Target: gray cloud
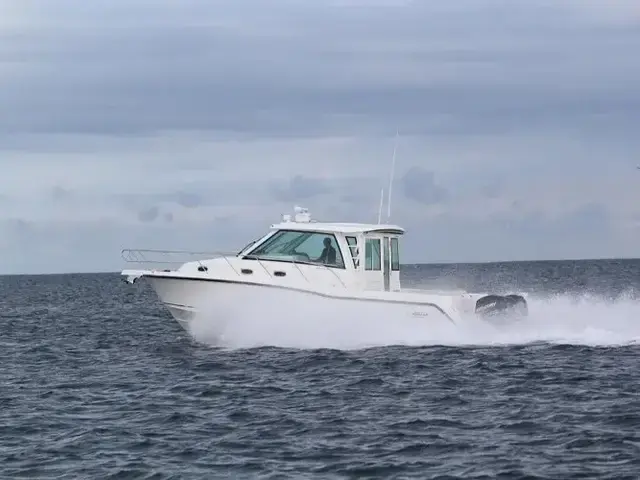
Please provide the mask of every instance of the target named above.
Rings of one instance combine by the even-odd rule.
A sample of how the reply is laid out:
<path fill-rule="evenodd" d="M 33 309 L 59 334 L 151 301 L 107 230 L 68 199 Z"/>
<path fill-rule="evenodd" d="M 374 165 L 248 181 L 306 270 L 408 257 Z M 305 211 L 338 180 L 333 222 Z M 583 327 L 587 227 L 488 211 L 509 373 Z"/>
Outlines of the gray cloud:
<path fill-rule="evenodd" d="M 66 189 L 62 187 L 58 186 L 54 186 L 51 190 L 50 194 L 52 199 L 57 202 L 64 202 L 73 199 L 73 193 Z"/>
<path fill-rule="evenodd" d="M 612 218 L 607 209 L 601 204 L 588 204 L 577 208 L 557 217 L 551 217 L 541 212 L 536 212 L 523 214 L 518 213 L 507 215 L 496 215 L 487 223 L 500 230 L 508 230 L 522 238 L 536 238 L 545 231 L 546 242 L 560 241 L 563 245 L 575 241 L 586 242 L 585 233 L 592 240 L 598 236 L 598 242 L 602 240 L 602 235 L 610 235 L 611 231 Z M 549 236 L 550 231 L 555 238 Z"/>
<path fill-rule="evenodd" d="M 12 114 L 0 116 L 0 131 L 7 133 L 102 133 L 126 135 L 174 130 L 214 130 L 233 134 L 269 136 L 322 135 L 334 133 L 378 134 L 400 128 L 407 133 L 504 133 L 524 128 L 558 125 L 615 131 L 628 126 L 640 107 L 640 68 L 633 58 L 640 45 L 640 33 L 631 27 L 596 27 L 578 22 L 565 7 L 548 3 L 524 5 L 495 0 L 442 7 L 416 2 L 394 7 L 346 8 L 278 1 L 267 9 L 259 2 L 187 2 L 182 8 L 137 0 L 114 7 L 112 2 L 96 0 L 91 8 L 79 9 L 80 2 L 67 0 L 57 6 L 45 28 L 33 29 L 28 34 L 4 34 L 0 62 L 13 68 L 0 90 L 0 103 Z M 144 29 L 134 21 L 145 18 Z"/>
<path fill-rule="evenodd" d="M 203 204 L 203 200 L 200 195 L 195 193 L 183 192 L 178 192 L 176 195 L 175 201 L 180 205 L 187 208 L 194 208 L 199 206 Z"/>
<path fill-rule="evenodd" d="M 241 179 L 230 182 L 226 182 L 212 177 L 210 181 L 181 182 L 181 189 L 173 192 L 171 182 L 164 184 L 153 193 L 142 191 L 133 193 L 115 194 L 108 195 L 110 202 L 131 211 L 148 209 L 150 204 L 156 206 L 161 210 L 172 211 L 175 216 L 178 211 L 185 209 L 190 210 L 212 207 L 253 205 L 268 200 L 270 195 L 267 186 L 260 184 L 252 179 L 245 181 Z M 212 175 L 208 171 L 207 176 Z"/>
<path fill-rule="evenodd" d="M 138 215 L 138 219 L 142 222 L 152 222 L 156 220 L 160 214 L 159 208 L 157 206 L 153 206 L 139 212 Z"/>
<path fill-rule="evenodd" d="M 111 220 L 106 221 L 28 222 L 18 220 L 0 221 L 0 243 L 3 247 L 3 254 L 0 258 L 0 270 L 3 274 L 24 273 L 115 271 L 129 266 L 121 258 L 120 251 L 125 248 L 161 249 L 208 252 L 225 251 L 236 252 L 249 241 L 263 233 L 269 224 L 255 225 L 239 219 L 214 216 L 185 230 L 170 223 L 156 222 L 138 224 L 125 224 Z"/>
<path fill-rule="evenodd" d="M 422 224 L 413 226 L 413 230 L 429 232 L 424 235 L 410 231 L 403 243 L 403 250 L 409 261 L 433 262 L 500 261 L 506 259 L 549 259 L 562 258 L 569 259 L 603 257 L 602 244 L 614 246 L 621 255 L 633 255 L 633 251 L 620 237 L 616 237 L 611 228 L 613 221 L 611 215 L 603 205 L 591 204 L 554 217 L 542 212 L 496 214 L 482 219 L 446 213 Z"/>
<path fill-rule="evenodd" d="M 497 179 L 493 179 L 492 181 L 482 186 L 480 190 L 482 195 L 487 198 L 492 199 L 499 198 L 504 192 L 504 187 L 501 182 Z"/>
<path fill-rule="evenodd" d="M 272 194 L 275 199 L 282 202 L 294 202 L 302 200 L 306 200 L 332 191 L 332 189 L 326 180 L 315 178 L 308 178 L 301 175 L 294 175 L 285 185 L 277 184 L 272 187 Z"/>
<path fill-rule="evenodd" d="M 436 184 L 435 180 L 434 173 L 426 170 L 419 166 L 413 166 L 402 176 L 402 184 L 404 195 L 410 199 L 427 205 L 441 202 L 447 199 L 447 190 Z"/>
<path fill-rule="evenodd" d="M 0 190 L 0 236 L 6 271 L 61 265 L 92 268 L 128 243 L 161 248 L 211 248 L 211 240 L 241 247 L 296 202 L 310 207 L 316 219 L 343 221 L 376 221 L 380 188 L 385 187 L 396 127 L 401 134 L 392 220 L 408 228 L 407 261 L 551 257 L 634 251 L 638 242 L 619 232 L 620 225 L 635 215 L 639 189 L 629 173 L 640 145 L 636 131 L 640 113 L 639 11 L 636 1 L 584 2 L 579 0 L 415 2 L 336 0 L 320 2 L 237 0 L 128 1 L 33 0 L 13 3 L 0 19 Z M 83 249 L 80 259 L 71 259 L 76 249 Z M 108 268 L 120 267 L 115 256 Z"/>

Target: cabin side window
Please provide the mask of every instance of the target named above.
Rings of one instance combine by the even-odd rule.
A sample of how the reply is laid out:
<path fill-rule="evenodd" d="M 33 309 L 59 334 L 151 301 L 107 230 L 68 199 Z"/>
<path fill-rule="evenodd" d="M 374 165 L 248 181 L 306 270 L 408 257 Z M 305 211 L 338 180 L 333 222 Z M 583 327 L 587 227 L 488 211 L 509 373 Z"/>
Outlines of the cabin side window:
<path fill-rule="evenodd" d="M 348 236 L 347 235 L 346 240 L 348 244 L 350 253 L 353 261 L 354 267 L 355 268 L 359 267 L 358 266 L 358 261 L 357 238 L 355 237 Z"/>
<path fill-rule="evenodd" d="M 380 243 L 380 239 L 367 239 L 365 245 L 365 270 L 376 271 L 381 270 Z"/>
<path fill-rule="evenodd" d="M 398 238 L 391 238 L 391 271 L 400 271 L 399 249 L 399 245 Z"/>
<path fill-rule="evenodd" d="M 246 258 L 264 260 L 299 263 L 319 263 L 330 267 L 345 268 L 343 258 L 338 244 L 334 235 L 316 232 L 292 231 L 281 230 L 264 243 L 246 254 Z"/>

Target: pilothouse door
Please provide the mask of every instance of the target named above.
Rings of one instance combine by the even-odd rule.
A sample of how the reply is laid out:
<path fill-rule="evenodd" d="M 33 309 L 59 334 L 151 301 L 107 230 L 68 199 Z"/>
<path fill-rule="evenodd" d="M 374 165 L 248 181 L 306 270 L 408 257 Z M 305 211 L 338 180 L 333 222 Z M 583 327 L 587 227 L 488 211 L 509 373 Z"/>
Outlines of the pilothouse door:
<path fill-rule="evenodd" d="M 391 272 L 390 263 L 390 238 L 385 236 L 383 239 L 383 258 L 382 265 L 384 284 L 384 290 L 389 292 L 390 288 L 390 276 Z"/>

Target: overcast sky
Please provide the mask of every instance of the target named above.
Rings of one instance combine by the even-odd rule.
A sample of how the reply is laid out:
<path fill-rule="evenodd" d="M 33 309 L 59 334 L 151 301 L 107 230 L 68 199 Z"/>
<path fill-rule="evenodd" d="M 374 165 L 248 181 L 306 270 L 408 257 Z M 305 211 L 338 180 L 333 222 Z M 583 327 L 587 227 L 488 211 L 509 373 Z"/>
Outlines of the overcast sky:
<path fill-rule="evenodd" d="M 640 4 L 635 0 L 458 0 L 454 1 L 360 0 L 0 0 L 0 273 L 121 270 L 120 250 L 125 247 L 211 250 L 237 250 L 298 204 L 309 207 L 313 216 L 322 220 L 376 222 L 380 188 L 387 185 L 396 129 L 400 131 L 391 221 L 406 227 L 402 263 L 640 256 L 640 103 Z"/>

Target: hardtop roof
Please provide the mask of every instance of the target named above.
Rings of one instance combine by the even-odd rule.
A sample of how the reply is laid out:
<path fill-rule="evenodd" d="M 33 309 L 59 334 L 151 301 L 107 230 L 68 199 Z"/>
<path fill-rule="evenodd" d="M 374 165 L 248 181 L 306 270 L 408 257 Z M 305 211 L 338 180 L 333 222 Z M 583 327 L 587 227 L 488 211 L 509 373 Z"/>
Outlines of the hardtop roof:
<path fill-rule="evenodd" d="M 343 223 L 313 222 L 290 222 L 277 223 L 270 226 L 271 230 L 282 230 L 313 231 L 323 233 L 358 234 L 363 233 L 384 233 L 398 235 L 402 235 L 406 232 L 401 226 L 389 224 Z"/>

